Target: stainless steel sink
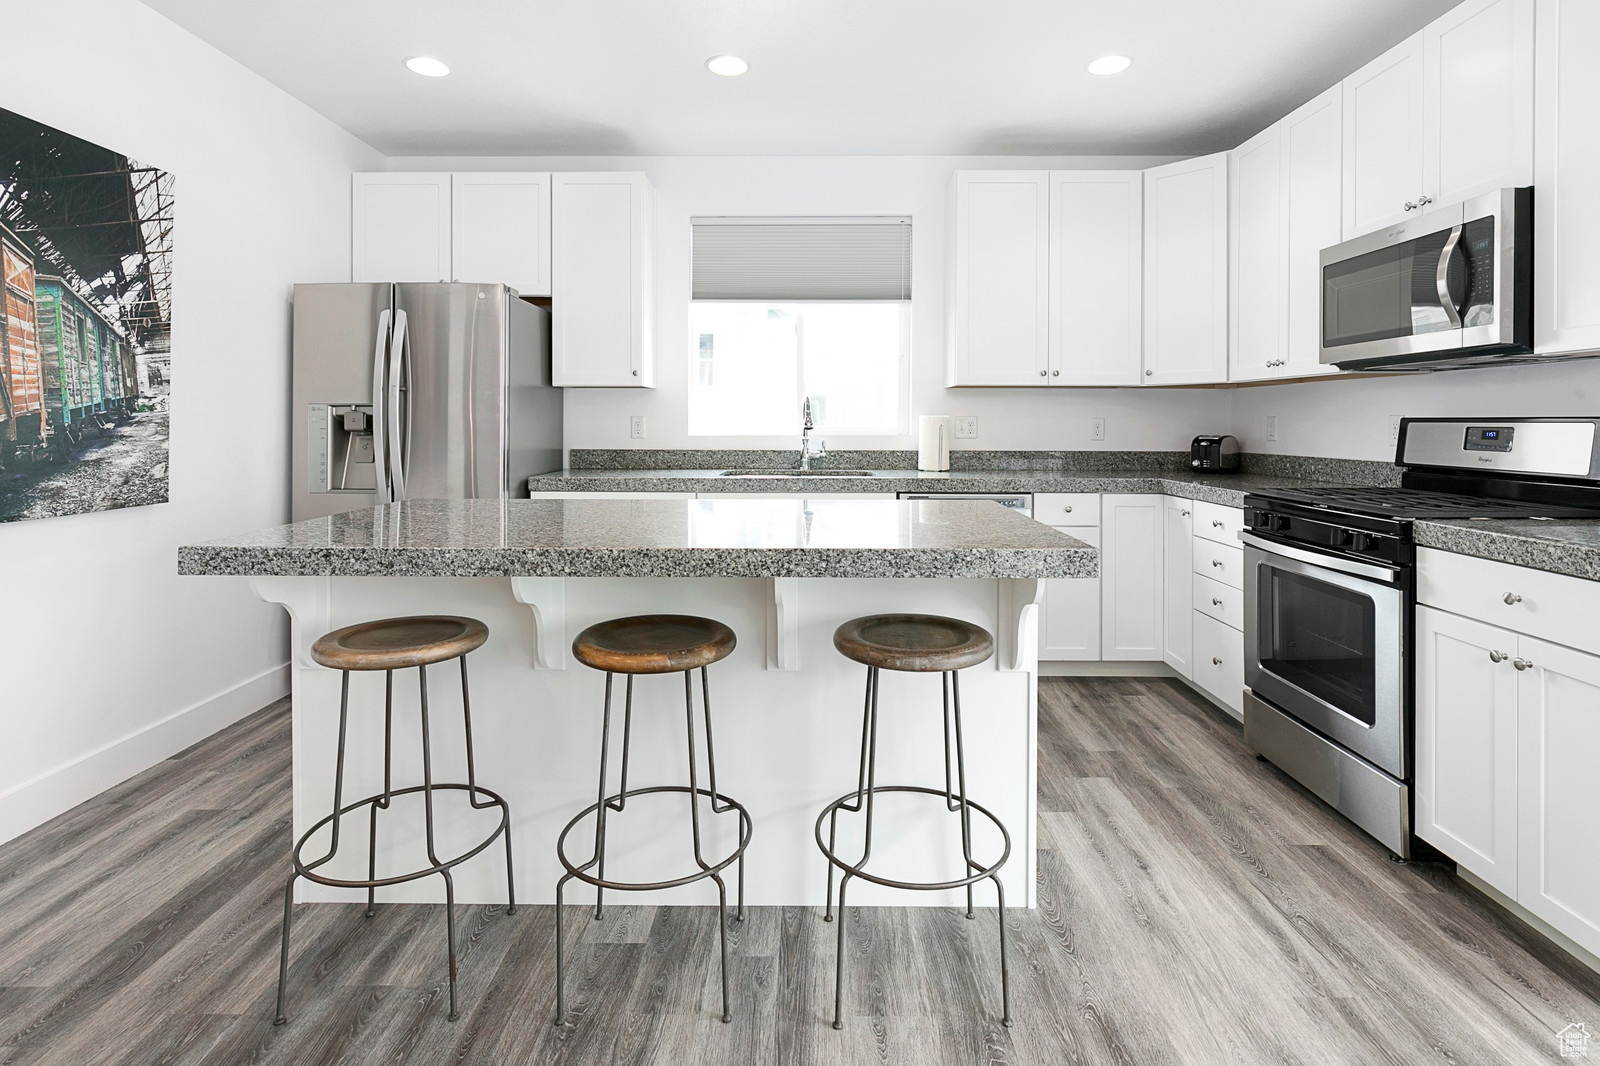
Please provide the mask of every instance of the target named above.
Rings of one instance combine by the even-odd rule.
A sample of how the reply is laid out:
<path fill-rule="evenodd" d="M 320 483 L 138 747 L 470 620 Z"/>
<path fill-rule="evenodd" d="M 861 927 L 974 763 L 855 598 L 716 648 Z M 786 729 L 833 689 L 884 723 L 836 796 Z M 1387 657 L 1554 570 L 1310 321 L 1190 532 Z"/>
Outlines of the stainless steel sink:
<path fill-rule="evenodd" d="M 757 469 L 733 469 L 721 471 L 720 476 L 729 477 L 765 478 L 806 477 L 872 477 L 876 475 L 871 471 L 863 470 L 823 469 L 806 471 L 795 469 Z"/>

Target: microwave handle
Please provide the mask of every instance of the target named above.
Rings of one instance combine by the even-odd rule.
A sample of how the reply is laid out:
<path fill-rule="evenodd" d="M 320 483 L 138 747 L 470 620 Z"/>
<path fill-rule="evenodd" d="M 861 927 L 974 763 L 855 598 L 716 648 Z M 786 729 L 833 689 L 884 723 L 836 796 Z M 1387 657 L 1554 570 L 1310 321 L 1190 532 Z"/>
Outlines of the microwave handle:
<path fill-rule="evenodd" d="M 1451 329 L 1458 330 L 1462 328 L 1462 315 L 1449 289 L 1448 279 L 1450 263 L 1458 252 L 1463 229 L 1459 224 L 1454 226 L 1441 250 L 1436 271 L 1436 288 L 1439 301 L 1450 321 Z"/>

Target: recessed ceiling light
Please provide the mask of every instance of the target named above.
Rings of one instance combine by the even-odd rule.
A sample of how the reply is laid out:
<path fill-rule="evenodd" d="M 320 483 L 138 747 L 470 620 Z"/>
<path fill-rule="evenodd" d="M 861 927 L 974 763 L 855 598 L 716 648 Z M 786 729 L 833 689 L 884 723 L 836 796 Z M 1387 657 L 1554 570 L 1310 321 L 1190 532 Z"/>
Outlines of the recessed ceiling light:
<path fill-rule="evenodd" d="M 1089 73 L 1099 76 L 1108 76 L 1120 73 L 1128 69 L 1132 63 L 1131 58 L 1121 55 L 1109 55 L 1097 59 L 1088 64 L 1087 69 Z"/>
<path fill-rule="evenodd" d="M 749 68 L 749 63 L 740 57 L 728 55 L 720 55 L 712 57 L 706 61 L 706 66 L 709 71 L 720 76 L 729 77 L 735 77 L 745 74 Z"/>
<path fill-rule="evenodd" d="M 435 58 L 427 56 L 410 56 L 403 61 L 406 68 L 419 75 L 434 78 L 446 77 L 450 72 L 449 66 Z"/>

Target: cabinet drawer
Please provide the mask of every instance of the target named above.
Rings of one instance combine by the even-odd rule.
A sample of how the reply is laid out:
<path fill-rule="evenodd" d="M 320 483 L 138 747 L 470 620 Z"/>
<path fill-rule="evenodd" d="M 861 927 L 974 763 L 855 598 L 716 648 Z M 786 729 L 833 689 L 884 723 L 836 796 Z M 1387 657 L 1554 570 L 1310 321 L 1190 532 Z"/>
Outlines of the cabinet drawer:
<path fill-rule="evenodd" d="M 1417 552 L 1418 602 L 1459 615 L 1591 653 L 1600 652 L 1600 583 L 1422 547 Z"/>
<path fill-rule="evenodd" d="M 1232 711 L 1236 717 L 1242 717 L 1243 668 L 1244 640 L 1240 631 L 1197 611 L 1194 617 L 1194 682 Z"/>
<path fill-rule="evenodd" d="M 1034 497 L 1033 517 L 1038 521 L 1055 526 L 1098 526 L 1100 522 L 1100 493 L 1036 493 Z"/>
<path fill-rule="evenodd" d="M 1210 578 L 1237 589 L 1243 589 L 1244 566 L 1242 546 L 1230 546 L 1216 542 L 1202 539 L 1197 536 L 1192 544 L 1194 573 Z"/>
<path fill-rule="evenodd" d="M 1238 545 L 1238 535 L 1243 527 L 1244 513 L 1242 508 L 1234 508 L 1197 500 L 1194 504 L 1194 536 L 1229 545 Z"/>
<path fill-rule="evenodd" d="M 1194 609 L 1210 616 L 1235 629 L 1243 630 L 1243 591 L 1198 573 L 1193 576 L 1193 601 Z"/>

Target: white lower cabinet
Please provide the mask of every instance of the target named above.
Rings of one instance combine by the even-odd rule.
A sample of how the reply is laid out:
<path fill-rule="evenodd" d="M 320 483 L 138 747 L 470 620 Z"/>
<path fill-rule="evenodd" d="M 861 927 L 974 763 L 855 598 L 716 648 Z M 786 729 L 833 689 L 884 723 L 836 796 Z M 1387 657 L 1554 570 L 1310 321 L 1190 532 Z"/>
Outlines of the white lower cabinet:
<path fill-rule="evenodd" d="M 1102 496 L 1102 592 L 1101 659 L 1106 660 L 1133 661 L 1160 661 L 1163 657 L 1163 560 L 1165 496 L 1158 494 L 1109 494 Z"/>
<path fill-rule="evenodd" d="M 1516 651 L 1517 635 L 1495 627 L 1424 606 L 1418 608 L 1416 630 L 1416 759 L 1415 830 L 1417 835 L 1453 857 L 1463 867 L 1509 896 L 1516 895 L 1517 673 L 1509 661 Z"/>
<path fill-rule="evenodd" d="M 1472 873 L 1587 950 L 1600 953 L 1600 816 L 1594 797 L 1596 751 L 1600 751 L 1600 655 L 1422 604 L 1417 609 L 1416 833 Z M 1600 601 L 1600 583 L 1526 570 L 1524 581 L 1561 582 L 1569 588 L 1559 601 L 1575 605 Z M 1419 558 L 1419 598 L 1440 590 L 1441 553 L 1427 552 Z M 1502 579 L 1515 568 L 1452 557 L 1455 568 L 1492 567 Z"/>
<path fill-rule="evenodd" d="M 1163 577 L 1165 586 L 1163 621 L 1163 660 L 1183 677 L 1192 678 L 1194 670 L 1193 657 L 1193 584 L 1190 577 L 1194 517 L 1192 500 L 1167 496 L 1164 503 L 1165 532 Z"/>
<path fill-rule="evenodd" d="M 1047 661 L 1098 661 L 1100 655 L 1101 578 L 1056 579 L 1048 581 L 1040 610 L 1039 638 L 1040 642 L 1039 659 Z M 1100 546 L 1101 532 L 1099 526 L 1054 526 L 1058 531 L 1096 547 Z"/>
<path fill-rule="evenodd" d="M 1239 718 L 1243 712 L 1243 637 L 1241 632 L 1204 613 L 1195 612 L 1193 617 L 1194 635 L 1194 664 L 1193 679 L 1195 684 Z"/>

